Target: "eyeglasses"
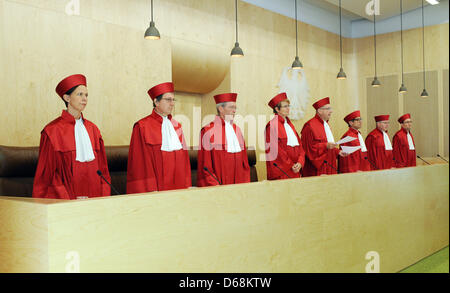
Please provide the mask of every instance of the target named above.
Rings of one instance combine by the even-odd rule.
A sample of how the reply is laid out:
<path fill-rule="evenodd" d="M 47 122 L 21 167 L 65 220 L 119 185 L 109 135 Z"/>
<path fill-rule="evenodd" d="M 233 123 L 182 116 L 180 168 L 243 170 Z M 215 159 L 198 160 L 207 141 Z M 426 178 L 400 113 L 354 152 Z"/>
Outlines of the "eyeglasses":
<path fill-rule="evenodd" d="M 169 103 L 174 102 L 176 102 L 176 99 L 162 98 L 160 99 L 165 100 L 169 102 Z"/>
<path fill-rule="evenodd" d="M 357 121 L 358 122 L 364 120 L 361 118 L 356 118 L 351 121 Z"/>

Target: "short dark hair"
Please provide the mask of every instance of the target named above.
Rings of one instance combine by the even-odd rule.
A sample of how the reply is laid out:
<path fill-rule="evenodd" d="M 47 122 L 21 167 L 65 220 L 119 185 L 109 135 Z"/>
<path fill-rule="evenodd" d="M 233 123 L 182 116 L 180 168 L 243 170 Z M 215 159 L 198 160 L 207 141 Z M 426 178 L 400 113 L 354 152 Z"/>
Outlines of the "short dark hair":
<path fill-rule="evenodd" d="M 76 89 L 76 88 L 80 86 L 81 85 L 76 85 L 78 86 L 75 86 L 68 90 L 64 95 L 71 95 Z M 68 102 L 66 102 L 63 98 L 63 100 L 65 104 L 67 108 L 68 106 Z"/>
<path fill-rule="evenodd" d="M 153 100 L 153 106 L 155 109 L 156 106 L 155 101 L 160 102 L 163 96 L 163 94 L 162 94 L 158 96 Z"/>
<path fill-rule="evenodd" d="M 290 101 L 288 100 L 284 100 L 280 102 L 273 108 L 273 113 L 276 114 L 277 114 L 276 108 L 278 108 L 279 111 L 281 108 L 281 103 L 285 101 L 289 102 L 287 103 L 290 104 Z"/>

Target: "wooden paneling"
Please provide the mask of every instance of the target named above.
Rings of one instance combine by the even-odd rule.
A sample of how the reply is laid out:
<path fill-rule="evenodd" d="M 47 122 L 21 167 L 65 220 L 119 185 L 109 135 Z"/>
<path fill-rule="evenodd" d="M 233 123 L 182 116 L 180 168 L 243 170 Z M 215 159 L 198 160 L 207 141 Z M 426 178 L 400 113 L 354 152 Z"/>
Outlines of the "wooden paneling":
<path fill-rule="evenodd" d="M 185 137 L 186 143 L 189 146 L 197 145 L 199 140 L 199 130 L 201 125 L 202 113 L 202 96 L 199 94 L 188 93 L 182 92 L 176 92 L 175 95 L 176 102 L 175 107 L 173 112 L 173 116 L 176 120 L 182 124 L 183 132 Z"/>
<path fill-rule="evenodd" d="M 444 131 L 444 155 L 448 157 L 449 155 L 449 118 L 450 120 L 449 113 L 449 70 L 447 69 L 448 70 L 443 70 L 443 102 L 444 120 L 443 118 L 444 127 L 443 125 Z"/>
<path fill-rule="evenodd" d="M 95 123 L 99 128 L 107 145 L 129 144 L 133 123 L 153 109 L 146 90 L 157 83 L 171 80 L 170 44 L 166 39 L 159 42 L 144 42 L 142 31 L 76 16 L 70 17 L 61 12 L 9 1 L 2 1 L 3 13 L 0 17 L 2 24 L 3 40 L 0 45 L 3 51 L 2 57 L 4 64 L 1 69 L 7 72 L 0 82 L 2 89 L 0 105 L 5 114 L 0 117 L 0 144 L 21 146 L 38 145 L 42 128 L 48 123 L 60 115 L 64 105 L 60 98 L 55 92 L 55 87 L 61 79 L 71 74 L 82 73 L 87 76 L 89 95 L 88 105 L 84 113 L 86 118 Z"/>
<path fill-rule="evenodd" d="M 49 268 L 48 258 L 49 254 L 48 247 L 48 235 L 47 206 L 29 199 L 20 200 L 20 199 L 9 200 L 5 197 L 0 197 L 0 272 L 19 272 L 23 273 L 40 272 L 48 272 Z"/>
<path fill-rule="evenodd" d="M 382 86 L 374 88 L 371 84 L 374 78 L 366 78 L 367 104 L 367 117 L 364 117 L 367 124 L 367 134 L 377 126 L 373 116 L 382 115 L 390 115 L 390 127 L 388 133 L 391 139 L 397 130 L 397 124 L 396 120 L 398 116 L 399 110 L 398 83 L 398 75 L 392 75 L 388 76 L 379 76 L 378 78 Z"/>
<path fill-rule="evenodd" d="M 408 88 L 408 92 L 403 94 L 404 113 L 410 113 L 412 116 L 413 124 L 411 132 L 413 133 L 415 139 L 416 151 L 418 155 L 426 157 L 432 157 L 439 153 L 439 128 L 438 119 L 439 115 L 438 111 L 438 75 L 437 71 L 428 71 L 426 74 L 426 87 L 429 97 L 425 98 L 420 97 L 423 90 L 423 73 L 411 73 L 405 74 L 405 84 Z M 394 122 L 396 123 L 399 130 L 398 122 Z"/>
<path fill-rule="evenodd" d="M 24 261 L 13 269 L 0 265 L 0 271 L 64 272 L 68 263 L 67 252 L 76 251 L 80 257 L 80 272 L 328 272 L 365 272 L 367 251 L 376 251 L 380 255 L 380 272 L 397 272 L 448 245 L 449 225 L 449 168 L 447 164 L 431 166 L 356 173 L 287 180 L 271 181 L 135 195 L 126 195 L 77 201 L 50 201 L 46 206 L 33 199 L 0 198 L 0 211 L 8 211 L 13 204 L 29 210 L 19 218 L 25 220 L 27 214 L 36 221 L 7 220 L 0 223 L 0 240 L 16 239 L 16 246 L 0 251 L 0 264 L 11 263 L 10 248 L 17 255 L 23 253 L 22 245 L 42 252 L 38 260 L 49 266 L 36 266 L 36 260 Z M 7 215 L 19 220 L 18 209 Z M 35 241 L 48 238 L 48 253 L 45 241 Z"/>

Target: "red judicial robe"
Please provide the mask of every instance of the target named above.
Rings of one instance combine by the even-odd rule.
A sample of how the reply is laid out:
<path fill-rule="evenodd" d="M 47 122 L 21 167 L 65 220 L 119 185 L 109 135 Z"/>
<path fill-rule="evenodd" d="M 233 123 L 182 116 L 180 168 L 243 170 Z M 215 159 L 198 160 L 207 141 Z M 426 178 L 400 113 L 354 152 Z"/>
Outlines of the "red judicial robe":
<path fill-rule="evenodd" d="M 365 141 L 368 152 L 368 158 L 373 165 L 371 169 L 379 170 L 384 169 L 388 169 L 392 168 L 393 164 L 393 155 L 392 150 L 385 150 L 385 146 L 382 131 L 376 128 L 371 132 L 367 136 Z"/>
<path fill-rule="evenodd" d="M 205 167 L 219 180 L 222 185 L 250 182 L 250 171 L 244 138 L 238 126 L 234 124 L 232 125 L 238 139 L 241 151 L 237 153 L 228 153 L 225 131 L 225 121 L 217 115 L 213 121 L 201 129 L 200 138 L 200 144 L 198 154 L 198 163 L 197 184 L 199 187 L 216 185 L 220 184 L 203 168 Z"/>
<path fill-rule="evenodd" d="M 287 122 L 294 132 L 300 145 L 293 147 L 287 145 L 287 136 L 284 125 L 285 119 L 281 116 L 275 113 L 275 117 L 267 124 L 265 129 L 266 147 L 266 155 L 267 177 L 268 180 L 272 180 L 292 178 L 297 178 L 301 177 L 300 172 L 295 174 L 292 170 L 292 166 L 297 163 L 300 163 L 303 168 L 305 161 L 305 153 L 302 146 L 301 140 L 294 126 L 291 122 L 289 118 L 286 118 Z M 272 164 L 276 163 L 280 170 Z M 281 170 L 290 176 L 288 178 Z"/>
<path fill-rule="evenodd" d="M 45 126 L 41 133 L 38 164 L 34 180 L 33 191 L 32 196 L 36 198 L 74 199 L 78 196 L 98 197 L 110 195 L 110 187 L 99 176 L 96 172 L 100 170 L 105 178 L 110 182 L 110 178 L 103 141 L 99 130 L 95 124 L 83 118 L 83 123 L 89 135 L 95 159 L 89 162 L 82 162 L 76 161 L 75 127 L 75 118 L 64 109 L 62 115 Z"/>
<path fill-rule="evenodd" d="M 327 140 L 323 120 L 317 115 L 305 123 L 301 132 L 301 137 L 302 145 L 306 155 L 305 160 L 305 164 L 302 170 L 302 176 L 306 177 L 313 176 L 317 176 L 323 174 L 336 174 L 337 166 L 337 157 L 339 153 L 339 149 L 336 148 L 332 149 L 327 149 Z M 327 160 L 328 164 L 323 161 Z"/>
<path fill-rule="evenodd" d="M 407 131 L 402 128 L 394 135 L 393 140 L 393 151 L 394 163 L 396 168 L 416 166 L 416 150 L 409 150 L 409 145 L 407 137 Z M 410 131 L 410 134 L 415 148 L 414 139 Z"/>
<path fill-rule="evenodd" d="M 183 147 L 182 149 L 168 152 L 169 151 L 161 151 L 162 139 L 161 127 L 162 129 L 163 118 L 153 110 L 152 114 L 140 120 L 134 124 L 129 150 L 127 173 L 127 193 L 139 193 L 187 188 L 191 186 L 191 171 L 189 157 L 181 125 L 169 115 L 168 118 L 172 123 L 180 141 Z"/>
<path fill-rule="evenodd" d="M 338 160 L 339 164 L 339 173 L 348 173 L 360 171 L 367 171 L 371 170 L 369 161 L 364 157 L 367 157 L 367 152 L 362 152 L 361 149 L 357 151 L 344 157 L 339 156 Z M 341 139 L 347 136 L 354 137 L 357 139 L 343 144 L 341 146 L 352 146 L 350 147 L 361 146 L 359 141 L 358 136 L 359 131 L 353 128 L 349 127 L 348 131 L 342 135 Z"/>

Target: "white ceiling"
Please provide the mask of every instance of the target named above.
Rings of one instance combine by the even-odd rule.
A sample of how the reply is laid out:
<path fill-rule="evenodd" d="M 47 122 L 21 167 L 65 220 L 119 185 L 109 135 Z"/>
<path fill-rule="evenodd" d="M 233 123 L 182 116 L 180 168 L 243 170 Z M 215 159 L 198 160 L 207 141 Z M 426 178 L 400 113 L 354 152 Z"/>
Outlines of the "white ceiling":
<path fill-rule="evenodd" d="M 336 34 L 340 34 L 339 25 L 339 0 L 297 0 L 298 8 L 298 17 L 299 21 L 318 27 L 322 29 Z M 366 15 L 366 6 L 369 2 L 377 0 L 341 0 L 342 6 L 342 36 L 349 38 L 359 38 L 373 35 L 373 16 Z M 383 34 L 400 30 L 400 0 L 378 0 L 380 4 L 380 15 L 376 16 L 377 22 L 377 34 Z M 295 18 L 295 0 L 238 0 L 255 5 L 291 18 Z M 440 5 L 430 5 L 424 2 L 425 26 L 440 24 L 449 22 L 449 0 L 439 0 Z M 402 0 L 404 13 L 403 20 L 403 26 L 404 30 L 413 29 L 421 26 L 421 0 Z"/>
<path fill-rule="evenodd" d="M 351 20 L 363 19 L 364 18 L 373 21 L 373 16 L 368 15 L 366 12 L 366 6 L 372 0 L 341 0 L 343 16 Z M 377 20 L 383 20 L 400 14 L 400 0 L 379 0 L 380 5 L 380 15 L 375 16 Z M 339 0 L 302 0 L 310 4 L 335 13 L 339 13 Z M 423 0 L 403 0 L 403 12 L 408 12 L 420 8 Z M 424 0 L 424 1 L 424 6 L 430 5 Z"/>

